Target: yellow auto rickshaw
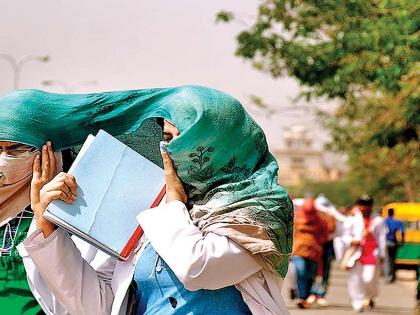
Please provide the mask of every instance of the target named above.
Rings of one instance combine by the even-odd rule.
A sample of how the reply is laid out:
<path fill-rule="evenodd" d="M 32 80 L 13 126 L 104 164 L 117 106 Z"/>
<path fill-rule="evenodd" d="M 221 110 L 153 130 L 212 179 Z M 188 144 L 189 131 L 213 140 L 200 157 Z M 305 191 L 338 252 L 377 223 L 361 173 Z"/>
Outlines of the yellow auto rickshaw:
<path fill-rule="evenodd" d="M 382 213 L 383 217 L 387 218 L 388 209 L 393 208 L 394 210 L 394 218 L 403 222 L 406 228 L 405 235 L 405 243 L 401 244 L 397 249 L 396 258 L 396 269 L 409 269 L 418 271 L 420 263 L 420 203 L 391 203 L 384 206 Z"/>

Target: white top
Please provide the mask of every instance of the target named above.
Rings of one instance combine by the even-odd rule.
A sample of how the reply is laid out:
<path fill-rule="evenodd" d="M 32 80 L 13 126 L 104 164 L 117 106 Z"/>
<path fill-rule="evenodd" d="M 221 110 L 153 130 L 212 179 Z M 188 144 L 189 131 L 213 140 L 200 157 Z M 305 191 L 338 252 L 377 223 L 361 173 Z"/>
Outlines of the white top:
<path fill-rule="evenodd" d="M 280 293 L 282 280 L 279 276 L 263 270 L 250 253 L 227 238 L 213 233 L 208 233 L 204 237 L 199 228 L 192 224 L 187 210 L 184 204 L 177 200 L 155 208 L 143 211 L 137 218 L 145 233 L 139 247 L 127 261 L 119 261 L 101 252 L 79 239 L 69 236 L 67 232 L 59 228 L 47 238 L 33 225 L 19 250 L 27 270 L 29 284 L 39 302 L 47 314 L 127 314 L 127 291 L 132 280 L 135 266 L 146 243 L 145 236 L 150 241 L 157 252 L 174 272 L 187 289 L 194 291 L 200 289 L 216 289 L 232 285 L 236 285 L 253 314 L 289 314 Z"/>
<path fill-rule="evenodd" d="M 353 241 L 363 242 L 364 238 L 365 230 L 364 220 L 361 211 L 357 211 L 353 216 L 348 217 L 347 222 L 345 233 L 343 237 L 348 243 L 349 247 L 351 243 Z M 375 251 L 375 255 L 380 258 L 383 258 L 385 254 L 386 234 L 386 231 L 383 220 L 380 216 L 372 215 L 372 221 L 369 227 L 369 232 L 373 233 L 377 243 L 377 248 Z M 352 268 L 355 264 L 357 260 L 361 258 L 362 252 L 362 246 L 358 246 L 352 255 L 348 260 L 347 267 Z"/>

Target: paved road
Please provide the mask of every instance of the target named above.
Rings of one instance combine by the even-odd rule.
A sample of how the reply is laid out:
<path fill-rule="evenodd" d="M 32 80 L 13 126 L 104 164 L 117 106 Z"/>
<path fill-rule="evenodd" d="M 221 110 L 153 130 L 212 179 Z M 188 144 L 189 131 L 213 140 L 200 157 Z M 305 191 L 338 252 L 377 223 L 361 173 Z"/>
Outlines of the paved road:
<path fill-rule="evenodd" d="M 376 308 L 372 311 L 366 311 L 362 314 L 393 315 L 414 315 L 415 295 L 416 282 L 414 273 L 401 271 L 397 275 L 400 279 L 392 284 L 386 284 L 381 279 L 380 294 L 376 301 Z M 347 274 L 335 267 L 332 271 L 331 283 L 327 298 L 330 303 L 328 307 L 322 307 L 316 306 L 310 309 L 301 310 L 296 307 L 294 302 L 286 299 L 290 311 L 292 315 L 340 315 L 355 314 L 351 307 L 347 291 Z"/>

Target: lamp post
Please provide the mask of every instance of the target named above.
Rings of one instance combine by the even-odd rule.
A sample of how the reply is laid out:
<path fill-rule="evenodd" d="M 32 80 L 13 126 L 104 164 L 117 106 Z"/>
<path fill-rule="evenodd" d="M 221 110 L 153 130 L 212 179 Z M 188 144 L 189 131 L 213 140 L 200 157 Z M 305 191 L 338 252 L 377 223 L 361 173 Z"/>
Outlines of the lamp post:
<path fill-rule="evenodd" d="M 52 86 L 56 85 L 62 87 L 65 92 L 67 93 L 71 93 L 75 91 L 79 86 L 92 86 L 96 85 L 97 82 L 94 80 L 87 81 L 81 80 L 75 81 L 71 83 L 70 84 L 64 81 L 58 80 L 45 80 L 41 83 L 45 86 Z"/>
<path fill-rule="evenodd" d="M 15 90 L 19 88 L 20 79 L 20 75 L 23 65 L 29 61 L 33 60 L 45 63 L 49 61 L 51 56 L 47 55 L 43 56 L 31 55 L 25 55 L 18 59 L 16 59 L 10 55 L 2 53 L 0 53 L 0 59 L 3 59 L 7 61 L 11 66 L 13 71 L 14 77 L 14 82 L 13 86 Z"/>

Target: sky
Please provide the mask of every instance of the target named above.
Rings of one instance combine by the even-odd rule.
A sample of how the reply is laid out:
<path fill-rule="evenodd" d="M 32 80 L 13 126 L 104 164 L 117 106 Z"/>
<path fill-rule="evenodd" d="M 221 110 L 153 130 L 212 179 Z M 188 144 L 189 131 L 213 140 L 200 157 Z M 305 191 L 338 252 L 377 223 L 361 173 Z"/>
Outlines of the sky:
<path fill-rule="evenodd" d="M 65 92 L 61 86 L 42 86 L 42 80 L 58 80 L 74 86 L 74 91 L 80 93 L 100 91 L 176 86 L 186 84 L 205 85 L 224 91 L 238 98 L 267 134 L 270 150 L 278 150 L 282 145 L 282 131 L 293 125 L 305 125 L 313 131 L 316 139 L 316 147 L 320 148 L 329 136 L 315 121 L 314 115 L 304 111 L 285 111 L 280 108 L 294 106 L 292 100 L 299 92 L 300 88 L 296 81 L 286 77 L 274 80 L 267 74 L 253 69 L 250 63 L 235 56 L 235 35 L 245 27 L 239 23 L 215 24 L 215 14 L 222 9 L 234 11 L 251 24 L 260 0 L 233 0 L 229 1 L 213 0 L 202 1 L 192 0 L 163 1 L 107 0 L 72 1 L 68 0 L 0 0 L 0 52 L 19 58 L 24 55 L 50 55 L 49 63 L 30 61 L 24 65 L 21 73 L 20 88 L 37 88 L 55 92 Z M 0 96 L 13 89 L 13 74 L 9 64 L 0 58 Z M 278 113 L 269 117 L 250 102 L 250 94 L 257 95 L 278 109 Z M 86 86 L 75 82 L 96 80 L 95 86 Z M 318 102 L 317 106 L 325 108 L 333 105 Z"/>

